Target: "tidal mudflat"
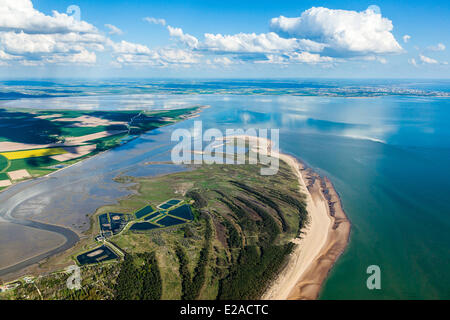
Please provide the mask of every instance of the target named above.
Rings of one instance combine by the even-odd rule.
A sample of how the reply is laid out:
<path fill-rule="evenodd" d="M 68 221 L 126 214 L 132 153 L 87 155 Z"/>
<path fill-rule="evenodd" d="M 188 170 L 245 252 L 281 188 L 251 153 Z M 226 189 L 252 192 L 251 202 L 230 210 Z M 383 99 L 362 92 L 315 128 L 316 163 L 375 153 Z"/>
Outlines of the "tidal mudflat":
<path fill-rule="evenodd" d="M 64 251 L 74 245 L 90 227 L 90 216 L 100 207 L 104 205 L 114 203 L 121 197 L 131 192 L 126 184 L 115 183 L 114 178 L 129 171 L 134 171 L 136 175 L 142 174 L 146 175 L 159 174 L 159 169 L 143 164 L 149 161 L 169 160 L 169 148 L 170 137 L 167 128 L 158 133 L 151 131 L 143 136 L 113 149 L 108 152 L 99 154 L 93 158 L 89 158 L 48 175 L 11 186 L 0 193 L 0 218 L 14 224 L 33 224 L 30 220 L 34 221 L 34 227 L 43 227 L 65 235 L 67 241 L 64 244 Z M 18 271 L 28 265 L 36 263 L 45 258 L 54 254 L 60 240 L 52 234 L 43 241 L 35 249 L 29 248 L 29 259 L 17 258 L 13 255 L 0 253 L 4 265 L 9 265 L 8 269 L 1 269 L 0 273 L 4 279 L 6 274 Z M 17 242 L 21 237 L 26 244 L 28 237 L 24 229 L 17 229 L 15 236 Z M 184 170 L 180 166 L 163 165 L 167 172 Z M 7 237 L 3 243 L 6 247 L 9 242 Z"/>

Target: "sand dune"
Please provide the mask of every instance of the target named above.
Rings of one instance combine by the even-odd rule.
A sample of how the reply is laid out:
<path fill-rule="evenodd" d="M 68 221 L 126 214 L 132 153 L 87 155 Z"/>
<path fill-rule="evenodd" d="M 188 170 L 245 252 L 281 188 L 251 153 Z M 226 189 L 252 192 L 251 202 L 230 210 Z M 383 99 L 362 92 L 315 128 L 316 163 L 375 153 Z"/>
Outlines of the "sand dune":
<path fill-rule="evenodd" d="M 325 198 L 318 191 L 309 192 L 303 176 L 300 171 L 302 167 L 300 163 L 292 157 L 286 155 L 280 154 L 280 159 L 289 164 L 299 179 L 300 191 L 306 195 L 307 210 L 309 215 L 309 224 L 302 239 L 298 238 L 293 240 L 297 245 L 289 258 L 288 264 L 273 283 L 263 295 L 262 299 L 273 300 L 284 300 L 289 298 L 291 293 L 305 273 L 314 262 L 327 242 L 328 232 L 332 226 L 331 218 L 328 214 L 328 204 Z"/>
<path fill-rule="evenodd" d="M 328 209 L 332 222 L 331 228 L 328 229 L 327 240 L 320 252 L 309 266 L 307 270 L 303 273 L 289 294 L 288 299 L 292 299 L 296 300 L 303 299 L 315 299 L 318 297 L 321 287 L 333 265 L 345 249 L 348 243 L 351 225 L 344 212 L 338 195 L 329 179 L 326 177 L 320 180 L 316 178 L 314 188 L 318 191 L 313 191 L 312 194 L 319 194 L 326 199 L 329 205 Z"/>
<path fill-rule="evenodd" d="M 309 215 L 309 225 L 305 228 L 302 238 L 296 238 L 292 240 L 296 245 L 288 260 L 287 264 L 275 280 L 267 289 L 261 298 L 267 300 L 282 300 L 291 299 L 295 300 L 306 299 L 317 299 L 320 289 L 331 268 L 347 245 L 350 231 L 350 223 L 344 212 L 338 195 L 329 179 L 321 177 L 310 169 L 306 170 L 304 166 L 291 156 L 271 150 L 272 144 L 271 140 L 250 136 L 230 136 L 224 140 L 236 138 L 245 139 L 258 143 L 257 152 L 261 151 L 260 146 L 266 147 L 267 154 L 280 159 L 289 165 L 298 178 L 301 193 L 306 195 L 307 210 Z"/>

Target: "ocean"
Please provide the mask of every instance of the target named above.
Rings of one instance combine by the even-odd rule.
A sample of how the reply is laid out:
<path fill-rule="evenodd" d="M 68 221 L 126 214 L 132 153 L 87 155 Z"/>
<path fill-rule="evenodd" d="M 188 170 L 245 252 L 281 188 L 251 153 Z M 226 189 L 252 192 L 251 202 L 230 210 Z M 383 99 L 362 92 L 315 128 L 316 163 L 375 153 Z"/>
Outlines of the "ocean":
<path fill-rule="evenodd" d="M 56 204 L 64 191 L 72 195 L 82 208 L 91 208 L 89 194 L 96 199 L 95 205 L 112 200 L 110 194 L 123 195 L 125 190 L 110 183 L 114 175 L 122 172 L 154 175 L 156 170 L 141 165 L 145 162 L 168 159 L 170 147 L 170 132 L 175 128 L 191 128 L 194 121 L 202 120 L 205 128 L 280 128 L 280 150 L 295 156 L 320 173 L 330 178 L 341 197 L 344 209 L 352 223 L 352 228 L 349 245 L 332 270 L 321 291 L 320 299 L 450 299 L 450 276 L 448 272 L 450 260 L 450 203 L 447 198 L 450 187 L 450 81 L 417 80 L 411 81 L 354 80 L 250 81 L 136 80 L 81 84 L 54 80 L 37 82 L 3 81 L 0 107 L 31 108 L 81 108 L 93 110 L 120 109 L 146 109 L 177 108 L 193 105 L 211 105 L 199 117 L 146 134 L 128 144 L 53 175 L 52 181 L 42 179 L 42 188 L 36 183 L 29 186 L 36 192 L 11 188 L 7 191 L 17 197 L 32 195 L 29 200 L 36 204 L 36 194 L 46 199 L 45 211 L 57 210 Z M 371 265 L 378 265 L 381 270 L 381 290 L 369 290 L 366 285 L 367 269 Z M 73 182 L 67 177 L 72 173 L 77 176 L 77 190 L 87 186 L 82 197 L 76 197 L 68 186 Z M 89 169 L 90 175 L 80 176 L 82 165 Z M 0 196 L 0 203 L 5 204 L 7 198 Z M 22 199 L 18 208 L 23 207 L 27 203 Z M 68 187 L 55 190 L 55 185 Z M 108 195 L 109 188 L 116 190 Z M 65 201 L 70 201 L 66 194 Z"/>

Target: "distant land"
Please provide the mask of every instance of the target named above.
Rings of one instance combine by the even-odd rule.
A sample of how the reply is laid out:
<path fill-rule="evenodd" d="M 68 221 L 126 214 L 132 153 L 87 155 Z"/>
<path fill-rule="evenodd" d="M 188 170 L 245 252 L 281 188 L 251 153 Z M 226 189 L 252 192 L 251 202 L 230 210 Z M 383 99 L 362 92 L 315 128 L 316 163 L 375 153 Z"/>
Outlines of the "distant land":
<path fill-rule="evenodd" d="M 48 98 L 62 98 L 57 100 L 60 105 L 64 105 L 68 102 L 65 98 L 77 97 L 82 100 L 111 94 L 131 96 L 136 95 L 210 95 L 255 95 L 308 96 L 348 97 L 412 96 L 425 97 L 450 97 L 449 86 L 450 80 L 402 79 L 250 79 L 113 79 L 84 80 L 50 79 L 48 80 L 6 80 L 0 81 L 0 106 L 20 107 L 24 102 L 35 106 L 40 100 L 47 102 L 42 106 L 47 108 Z"/>

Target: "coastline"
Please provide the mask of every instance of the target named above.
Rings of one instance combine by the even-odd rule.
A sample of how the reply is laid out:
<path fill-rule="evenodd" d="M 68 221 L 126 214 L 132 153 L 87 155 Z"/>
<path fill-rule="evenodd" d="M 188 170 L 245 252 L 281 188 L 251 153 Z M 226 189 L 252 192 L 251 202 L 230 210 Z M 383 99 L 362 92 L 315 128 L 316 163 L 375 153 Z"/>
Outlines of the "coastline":
<path fill-rule="evenodd" d="M 347 246 L 350 232 L 350 224 L 342 208 L 339 197 L 329 179 L 320 177 L 317 173 L 307 168 L 298 160 L 294 157 L 280 152 L 273 152 L 272 155 L 287 163 L 298 178 L 300 192 L 306 196 L 307 209 L 310 221 L 307 227 L 302 230 L 302 238 L 297 237 L 291 241 L 297 245 L 287 259 L 286 264 L 277 277 L 268 287 L 261 298 L 267 300 L 287 300 L 316 299 L 325 280 L 331 268 Z M 258 152 L 261 145 L 271 149 L 272 142 L 267 139 L 248 136 L 231 136 L 224 139 L 237 138 L 253 140 L 259 143 Z"/>
<path fill-rule="evenodd" d="M 55 233 L 60 235 L 64 238 L 63 242 L 49 249 L 44 250 L 22 260 L 8 266 L 3 267 L 0 271 L 0 276 L 2 280 L 11 280 L 17 278 L 16 274 L 21 274 L 26 270 L 42 262 L 46 259 L 64 252 L 75 246 L 81 239 L 75 232 L 68 228 L 55 225 L 47 224 L 32 220 L 26 220 L 26 224 L 18 222 L 15 223 L 28 227 Z"/>
<path fill-rule="evenodd" d="M 304 174 L 309 181 L 308 189 L 315 201 L 319 201 L 323 203 L 326 209 L 326 213 L 331 221 L 327 231 L 325 242 L 314 259 L 300 276 L 287 296 L 287 300 L 308 300 L 317 299 L 323 284 L 332 268 L 346 248 L 349 242 L 351 224 L 343 210 L 340 198 L 330 180 L 326 177 L 321 177 L 316 173 L 309 169 L 303 169 Z M 310 237 L 307 232 L 306 237 Z"/>
<path fill-rule="evenodd" d="M 35 180 L 41 178 L 49 177 L 54 174 L 63 170 L 81 163 L 85 161 L 96 157 L 109 151 L 114 149 L 114 148 L 123 145 L 121 144 L 114 147 L 103 151 L 97 152 L 93 154 L 88 154 L 77 159 L 70 160 L 75 162 L 64 166 L 46 174 L 39 176 L 24 179 L 14 183 L 0 190 L 0 193 L 4 192 L 12 187 L 20 184 L 24 182 Z M 173 122 L 164 124 L 157 128 L 158 129 L 178 123 L 187 120 L 199 117 L 199 116 L 203 109 L 211 108 L 209 105 L 200 105 L 191 108 L 197 108 L 197 110 L 187 115 L 183 116 L 180 120 Z M 125 142 L 124 144 L 126 144 L 134 139 Z M 156 129 L 148 131 L 144 133 L 147 133 Z M 156 111 L 162 111 L 161 109 Z M 137 137 L 139 137 L 143 134 L 141 134 Z M 57 147 L 57 144 L 53 145 Z"/>
<path fill-rule="evenodd" d="M 302 237 L 293 238 L 292 242 L 296 244 L 293 251 L 289 256 L 286 264 L 277 277 L 269 286 L 260 299 L 265 300 L 312 300 L 318 297 L 322 286 L 332 267 L 348 245 L 351 225 L 344 211 L 339 197 L 330 180 L 326 177 L 322 178 L 314 171 L 306 167 L 294 157 L 280 152 L 272 152 L 272 155 L 287 163 L 298 178 L 299 184 L 299 192 L 306 195 L 307 209 L 309 216 L 309 225 L 302 230 Z M 270 150 L 273 141 L 259 137 L 240 135 L 228 137 L 224 140 L 236 138 L 252 140 L 258 143 L 258 152 L 260 142 Z"/>
<path fill-rule="evenodd" d="M 81 232 L 74 230 L 70 227 L 61 226 L 30 219 L 19 220 L 12 217 L 7 218 L 0 216 L 7 222 L 22 225 L 40 230 L 44 230 L 62 235 L 66 239 L 63 243 L 42 252 L 39 252 L 29 257 L 0 269 L 0 275 L 1 279 L 8 279 L 12 280 L 17 278 L 19 274 L 25 274 L 29 269 L 47 259 L 54 257 L 71 249 L 77 245 L 81 239 L 85 237 L 85 232 Z M 77 165 L 79 165 L 88 160 L 93 159 L 100 155 L 109 152 L 115 148 L 112 148 L 107 150 L 101 151 L 94 154 L 83 157 L 77 161 L 54 171 L 38 177 L 34 177 L 20 181 L 9 186 L 0 191 L 0 193 L 6 191 L 12 187 L 16 187 L 26 182 L 38 181 L 40 179 L 47 179 L 56 173 Z M 203 110 L 211 107 L 208 105 L 202 105 L 200 106 L 195 106 L 196 110 L 189 114 L 185 115 L 180 119 L 174 122 L 163 124 L 158 129 L 178 123 L 187 120 L 198 117 Z M 129 143 L 127 140 L 124 144 Z"/>
<path fill-rule="evenodd" d="M 285 160 L 299 177 L 300 187 L 307 196 L 307 208 L 310 219 L 310 223 L 301 239 L 293 239 L 297 245 L 289 257 L 287 264 L 278 277 L 266 291 L 261 299 L 274 300 L 313 300 L 318 298 L 322 286 L 334 264 L 348 245 L 351 225 L 342 207 L 340 199 L 331 182 L 327 177 L 323 178 L 310 169 L 306 169 L 304 165 L 291 156 L 281 154 L 280 159 Z M 304 180 L 308 181 L 307 185 Z"/>

